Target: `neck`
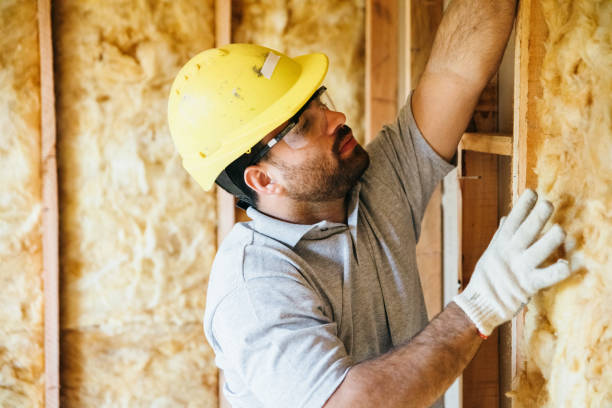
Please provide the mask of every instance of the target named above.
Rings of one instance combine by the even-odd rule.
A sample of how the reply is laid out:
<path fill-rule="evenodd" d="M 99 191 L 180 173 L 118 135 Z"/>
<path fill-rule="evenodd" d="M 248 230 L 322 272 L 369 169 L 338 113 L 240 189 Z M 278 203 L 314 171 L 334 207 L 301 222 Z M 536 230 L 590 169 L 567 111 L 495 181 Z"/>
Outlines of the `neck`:
<path fill-rule="evenodd" d="M 262 197 L 258 204 L 258 210 L 272 217 L 288 222 L 298 224 L 313 224 L 325 220 L 338 223 L 346 223 L 347 219 L 346 210 L 346 198 L 341 198 L 328 201 L 318 202 L 311 202 L 297 201 L 287 197 L 273 196 L 275 197 Z"/>

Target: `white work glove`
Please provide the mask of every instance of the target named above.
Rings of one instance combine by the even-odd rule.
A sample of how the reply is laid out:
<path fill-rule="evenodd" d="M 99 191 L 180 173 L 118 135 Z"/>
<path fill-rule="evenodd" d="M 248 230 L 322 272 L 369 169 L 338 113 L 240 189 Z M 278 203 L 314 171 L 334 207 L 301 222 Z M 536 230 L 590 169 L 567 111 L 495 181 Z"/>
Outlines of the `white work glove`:
<path fill-rule="evenodd" d="M 533 190 L 525 190 L 506 219 L 502 218 L 500 225 L 491 242 L 479 260 L 469 283 L 465 290 L 452 300 L 467 314 L 483 335 L 488 336 L 499 325 L 511 319 L 533 295 L 541 289 L 551 286 L 568 277 L 570 273 L 567 261 L 561 259 L 549 266 L 542 268 L 537 268 L 565 240 L 565 233 L 559 225 L 555 225 L 540 238 L 536 240 L 542 229 L 552 214 L 553 207 L 550 202 L 541 199 L 536 206 L 537 196 Z"/>

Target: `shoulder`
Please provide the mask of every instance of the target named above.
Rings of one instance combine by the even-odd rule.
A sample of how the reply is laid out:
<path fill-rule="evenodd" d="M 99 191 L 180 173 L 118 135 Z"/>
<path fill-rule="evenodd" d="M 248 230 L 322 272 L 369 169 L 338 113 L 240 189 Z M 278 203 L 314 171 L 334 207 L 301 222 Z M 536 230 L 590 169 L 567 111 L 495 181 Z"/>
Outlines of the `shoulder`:
<path fill-rule="evenodd" d="M 212 267 L 208 285 L 205 315 L 205 327 L 211 324 L 214 316 L 221 303 L 232 303 L 255 287 L 259 288 L 259 281 L 263 278 L 270 283 L 270 290 L 281 290 L 292 285 L 309 286 L 301 273 L 303 267 L 301 258 L 289 247 L 252 229 L 249 223 L 240 223 L 235 225 L 218 250 Z"/>

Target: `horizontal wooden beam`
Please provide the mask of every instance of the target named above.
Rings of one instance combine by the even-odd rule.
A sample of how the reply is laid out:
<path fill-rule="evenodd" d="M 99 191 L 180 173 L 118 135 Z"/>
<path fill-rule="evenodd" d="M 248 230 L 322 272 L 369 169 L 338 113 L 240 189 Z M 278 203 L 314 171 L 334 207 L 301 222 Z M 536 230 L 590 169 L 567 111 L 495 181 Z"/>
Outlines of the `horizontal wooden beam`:
<path fill-rule="evenodd" d="M 512 156 L 513 148 L 513 140 L 511 135 L 497 134 L 473 133 L 465 133 L 462 137 L 459 146 L 460 150 L 476 151 L 477 152 L 508 156 Z"/>

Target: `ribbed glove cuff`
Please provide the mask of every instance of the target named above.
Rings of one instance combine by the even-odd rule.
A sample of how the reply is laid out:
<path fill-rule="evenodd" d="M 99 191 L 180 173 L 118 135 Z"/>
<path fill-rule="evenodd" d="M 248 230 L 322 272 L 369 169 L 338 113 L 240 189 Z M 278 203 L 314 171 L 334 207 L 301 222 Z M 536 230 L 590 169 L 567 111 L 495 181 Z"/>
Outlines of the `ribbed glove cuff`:
<path fill-rule="evenodd" d="M 488 337 L 491 333 L 503 320 L 485 298 L 481 296 L 469 286 L 461 293 L 455 296 L 453 300 L 466 314 L 474 323 L 480 332 Z"/>

